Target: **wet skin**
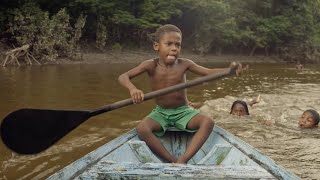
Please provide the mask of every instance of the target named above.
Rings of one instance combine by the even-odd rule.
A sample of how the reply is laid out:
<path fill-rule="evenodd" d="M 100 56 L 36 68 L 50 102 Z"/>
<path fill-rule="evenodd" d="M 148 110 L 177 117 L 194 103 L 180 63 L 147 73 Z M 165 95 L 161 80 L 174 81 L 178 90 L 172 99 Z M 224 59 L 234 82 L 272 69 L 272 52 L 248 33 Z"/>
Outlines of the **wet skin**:
<path fill-rule="evenodd" d="M 149 74 L 150 82 L 153 91 L 181 83 L 186 82 L 186 71 L 189 71 L 195 74 L 203 76 L 227 70 L 230 68 L 218 68 L 210 69 L 199 65 L 188 59 L 178 58 L 181 48 L 182 35 L 177 32 L 166 32 L 159 38 L 159 42 L 155 42 L 153 46 L 154 50 L 158 52 L 159 57 L 158 58 L 145 61 L 136 67 L 119 76 L 119 83 L 128 89 L 134 103 L 141 103 L 144 98 L 144 93 L 135 86 L 130 80 L 131 79 L 145 72 Z M 140 139 L 144 140 L 151 150 L 167 162 L 187 163 L 192 157 L 201 147 L 208 137 L 213 129 L 214 123 L 212 119 L 202 114 L 197 114 L 189 121 L 186 128 L 189 129 L 193 129 L 197 130 L 184 154 L 177 159 L 168 152 L 161 142 L 153 133 L 161 130 L 162 128 L 159 123 L 149 117 L 145 117 L 139 124 L 136 129 Z M 156 104 L 164 108 L 176 108 L 188 104 L 186 90 L 181 90 L 155 98 Z M 241 66 L 237 66 L 241 71 Z"/>
<path fill-rule="evenodd" d="M 316 123 L 311 113 L 309 112 L 304 112 L 301 116 L 298 121 L 298 124 L 300 128 L 313 128 L 317 126 L 315 123 Z"/>

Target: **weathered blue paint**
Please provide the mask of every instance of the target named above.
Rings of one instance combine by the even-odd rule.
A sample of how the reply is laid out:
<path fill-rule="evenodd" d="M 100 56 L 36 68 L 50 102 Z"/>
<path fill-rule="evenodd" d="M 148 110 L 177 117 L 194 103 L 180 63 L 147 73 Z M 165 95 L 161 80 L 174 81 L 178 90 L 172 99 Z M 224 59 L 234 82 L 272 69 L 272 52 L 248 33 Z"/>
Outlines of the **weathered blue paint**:
<path fill-rule="evenodd" d="M 206 142 L 191 160 L 186 165 L 178 164 L 164 163 L 160 158 L 153 154 L 146 144 L 138 138 L 135 129 L 106 144 L 88 154 L 49 177 L 50 180 L 59 179 L 146 179 L 150 180 L 197 179 L 287 179 L 294 180 L 300 178 L 276 163 L 271 159 L 264 155 L 254 148 L 216 125 Z M 182 155 L 189 144 L 194 134 L 179 131 L 172 129 L 160 139 L 168 151 L 176 157 Z"/>

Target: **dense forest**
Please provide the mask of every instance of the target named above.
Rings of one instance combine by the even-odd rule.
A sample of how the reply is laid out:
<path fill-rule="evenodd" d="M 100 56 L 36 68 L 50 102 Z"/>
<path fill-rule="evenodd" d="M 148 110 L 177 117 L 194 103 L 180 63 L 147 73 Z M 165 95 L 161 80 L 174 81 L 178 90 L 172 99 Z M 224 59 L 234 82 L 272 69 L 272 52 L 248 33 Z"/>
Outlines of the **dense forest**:
<path fill-rule="evenodd" d="M 177 25 L 183 31 L 183 47 L 203 55 L 210 53 L 219 55 L 230 54 L 253 56 L 257 54 L 269 56 L 276 56 L 286 61 L 320 62 L 320 0 L 166 0 L 162 1 L 156 0 L 36 0 L 0 0 L 0 42 L 7 47 L 16 48 L 27 44 L 28 52 L 41 61 L 56 61 L 60 58 L 66 58 L 76 60 L 81 59 L 81 48 L 89 46 L 93 49 L 103 51 L 110 49 L 137 48 L 149 47 L 152 34 L 159 25 L 170 23 Z"/>

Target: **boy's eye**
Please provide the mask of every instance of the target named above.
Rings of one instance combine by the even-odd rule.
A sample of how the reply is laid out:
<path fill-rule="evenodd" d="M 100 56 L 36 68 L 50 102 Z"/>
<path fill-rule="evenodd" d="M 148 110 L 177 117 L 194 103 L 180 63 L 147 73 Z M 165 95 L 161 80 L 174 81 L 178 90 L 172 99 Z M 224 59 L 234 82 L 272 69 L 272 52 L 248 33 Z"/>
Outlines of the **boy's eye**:
<path fill-rule="evenodd" d="M 308 118 L 307 121 L 309 122 L 313 122 L 313 119 L 312 118 Z"/>

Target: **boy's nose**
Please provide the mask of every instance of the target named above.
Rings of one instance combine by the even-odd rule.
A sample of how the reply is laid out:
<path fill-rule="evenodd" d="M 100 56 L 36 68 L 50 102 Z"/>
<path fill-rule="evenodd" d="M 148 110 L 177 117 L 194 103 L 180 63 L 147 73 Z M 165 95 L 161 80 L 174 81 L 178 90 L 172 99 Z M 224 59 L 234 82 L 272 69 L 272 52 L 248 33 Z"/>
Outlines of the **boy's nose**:
<path fill-rule="evenodd" d="M 299 122 L 299 124 L 302 124 L 306 122 L 305 119 L 300 119 Z"/>
<path fill-rule="evenodd" d="M 171 50 L 172 51 L 177 51 L 177 48 L 176 47 L 172 47 Z"/>
<path fill-rule="evenodd" d="M 178 48 L 176 45 L 172 45 L 171 47 L 171 51 L 172 50 L 176 51 Z"/>
<path fill-rule="evenodd" d="M 301 121 L 299 121 L 298 124 L 300 126 L 302 126 L 304 123 Z"/>

